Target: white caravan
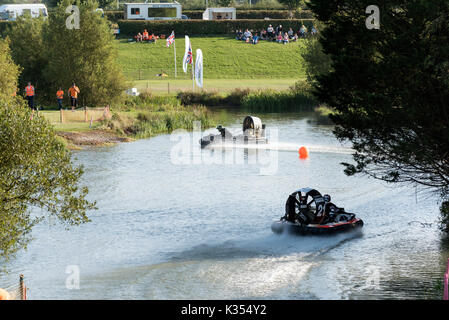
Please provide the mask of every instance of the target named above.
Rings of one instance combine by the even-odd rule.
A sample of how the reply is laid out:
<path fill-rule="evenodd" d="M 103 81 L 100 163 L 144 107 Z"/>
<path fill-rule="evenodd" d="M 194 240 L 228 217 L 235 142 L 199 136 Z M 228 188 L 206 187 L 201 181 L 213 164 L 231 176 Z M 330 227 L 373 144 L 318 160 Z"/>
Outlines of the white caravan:
<path fill-rule="evenodd" d="M 43 4 L 7 4 L 5 5 L 0 5 L 0 20 L 5 20 L 12 21 L 16 20 L 20 16 L 26 14 L 30 14 L 34 18 L 41 16 L 46 17 L 48 16 L 47 7 Z"/>
<path fill-rule="evenodd" d="M 236 9 L 232 7 L 227 7 L 225 8 L 207 8 L 203 13 L 203 20 L 236 20 Z"/>
<path fill-rule="evenodd" d="M 125 3 L 125 9 L 124 16 L 126 20 L 162 20 L 181 19 L 182 7 L 179 3 L 175 1 L 174 3 Z"/>

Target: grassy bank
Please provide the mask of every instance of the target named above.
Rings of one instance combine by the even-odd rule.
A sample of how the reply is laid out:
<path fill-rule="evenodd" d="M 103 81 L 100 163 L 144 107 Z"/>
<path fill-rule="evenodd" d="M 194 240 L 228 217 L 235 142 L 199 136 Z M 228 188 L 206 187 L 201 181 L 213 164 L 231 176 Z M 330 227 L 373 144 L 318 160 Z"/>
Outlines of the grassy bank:
<path fill-rule="evenodd" d="M 231 37 L 192 37 L 191 41 L 194 52 L 199 48 L 203 51 L 204 61 L 204 76 L 206 84 L 211 79 L 256 79 L 296 79 L 305 77 L 305 73 L 301 53 L 305 47 L 304 41 L 300 40 L 285 45 L 272 42 L 261 41 L 258 45 L 254 45 L 238 41 Z M 173 46 L 167 49 L 165 40 L 159 40 L 155 44 L 130 42 L 125 39 L 121 39 L 116 41 L 118 52 L 118 60 L 126 76 L 131 80 L 155 80 L 160 79 L 155 75 L 165 72 L 170 80 L 174 80 L 174 53 Z M 180 36 L 176 39 L 177 61 L 177 80 L 190 80 L 190 66 L 188 75 L 182 71 L 182 62 L 185 46 L 185 40 Z"/>
<path fill-rule="evenodd" d="M 59 135 L 68 141 L 68 146 L 99 145 L 118 142 L 129 141 L 129 138 L 133 139 L 146 138 L 160 134 L 169 133 L 176 129 L 181 129 L 192 130 L 194 121 L 201 121 L 203 127 L 207 128 L 216 125 L 210 112 L 203 106 L 194 105 L 186 106 L 182 105 L 176 97 L 166 96 L 156 96 L 145 92 L 137 97 L 129 97 L 123 105 L 112 107 L 111 112 L 109 117 L 100 121 L 86 122 L 83 119 L 83 111 L 79 110 L 80 116 L 74 116 L 70 110 L 66 111 L 67 117 L 71 116 L 72 122 L 60 123 L 59 111 L 41 111 L 39 114 L 44 117 L 52 124 Z M 80 120 L 72 121 L 77 118 Z"/>

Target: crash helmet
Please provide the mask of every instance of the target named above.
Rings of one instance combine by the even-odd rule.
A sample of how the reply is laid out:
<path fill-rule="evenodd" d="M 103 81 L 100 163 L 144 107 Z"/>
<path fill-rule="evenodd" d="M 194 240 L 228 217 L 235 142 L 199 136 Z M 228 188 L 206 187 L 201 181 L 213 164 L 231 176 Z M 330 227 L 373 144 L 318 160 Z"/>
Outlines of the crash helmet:
<path fill-rule="evenodd" d="M 323 195 L 323 198 L 325 202 L 330 202 L 331 200 L 331 196 L 327 194 Z"/>

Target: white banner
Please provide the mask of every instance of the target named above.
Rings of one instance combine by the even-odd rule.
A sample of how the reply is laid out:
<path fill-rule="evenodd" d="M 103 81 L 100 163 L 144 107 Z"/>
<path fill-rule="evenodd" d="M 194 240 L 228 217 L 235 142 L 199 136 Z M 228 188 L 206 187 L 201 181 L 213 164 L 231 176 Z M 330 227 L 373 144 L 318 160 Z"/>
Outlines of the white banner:
<path fill-rule="evenodd" d="M 189 64 L 193 64 L 193 54 L 192 52 L 190 40 L 188 36 L 186 34 L 185 39 L 185 53 L 183 59 L 183 70 L 186 74 L 187 72 L 188 63 Z"/>
<path fill-rule="evenodd" d="M 197 48 L 196 53 L 195 73 L 195 78 L 196 82 L 199 87 L 203 87 L 203 57 L 202 50 Z"/>

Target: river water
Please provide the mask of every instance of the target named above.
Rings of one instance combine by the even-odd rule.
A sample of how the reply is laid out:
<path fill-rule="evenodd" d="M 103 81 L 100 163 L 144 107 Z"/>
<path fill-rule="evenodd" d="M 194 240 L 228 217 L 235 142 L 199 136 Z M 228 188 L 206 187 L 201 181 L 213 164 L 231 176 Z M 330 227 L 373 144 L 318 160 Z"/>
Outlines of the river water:
<path fill-rule="evenodd" d="M 440 299 L 442 295 L 441 283 L 449 250 L 442 240 L 436 224 L 439 216 L 437 197 L 416 191 L 414 186 L 404 187 L 391 186 L 363 176 L 346 177 L 340 162 L 351 161 L 350 149 L 336 141 L 329 126 L 316 125 L 308 114 L 260 114 L 270 136 L 271 150 L 237 149 L 201 150 L 193 133 L 180 133 L 174 136 L 164 135 L 109 147 L 80 151 L 74 154 L 75 162 L 85 166 L 84 182 L 90 189 L 90 199 L 97 201 L 98 210 L 90 213 L 91 222 L 68 231 L 56 224 L 42 223 L 33 230 L 34 241 L 7 265 L 9 273 L 0 279 L 11 282 L 20 273 L 24 273 L 30 299 L 349 299 Z M 287 195 L 301 187 L 312 187 L 331 195 L 333 202 L 364 219 L 365 225 L 362 232 L 328 237 L 276 236 L 270 230 L 271 222 L 282 216 Z M 228 112 L 230 131 L 238 131 L 245 114 L 238 112 Z M 309 147 L 310 157 L 306 160 L 299 160 L 297 148 L 303 145 Z M 79 289 L 76 280 L 79 273 Z"/>

